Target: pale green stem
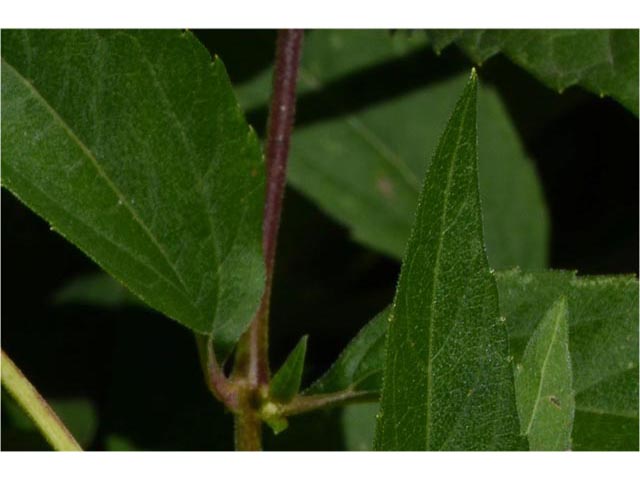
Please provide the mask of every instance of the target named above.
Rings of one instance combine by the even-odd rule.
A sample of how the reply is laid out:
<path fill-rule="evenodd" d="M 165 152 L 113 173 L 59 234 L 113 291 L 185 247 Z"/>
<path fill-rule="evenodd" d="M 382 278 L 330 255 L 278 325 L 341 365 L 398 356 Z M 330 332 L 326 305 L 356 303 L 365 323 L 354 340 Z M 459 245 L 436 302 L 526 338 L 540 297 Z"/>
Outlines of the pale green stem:
<path fill-rule="evenodd" d="M 60 451 L 83 451 L 80 446 L 50 406 L 2 349 L 1 354 L 1 378 L 2 384 L 34 422 L 54 449 Z"/>

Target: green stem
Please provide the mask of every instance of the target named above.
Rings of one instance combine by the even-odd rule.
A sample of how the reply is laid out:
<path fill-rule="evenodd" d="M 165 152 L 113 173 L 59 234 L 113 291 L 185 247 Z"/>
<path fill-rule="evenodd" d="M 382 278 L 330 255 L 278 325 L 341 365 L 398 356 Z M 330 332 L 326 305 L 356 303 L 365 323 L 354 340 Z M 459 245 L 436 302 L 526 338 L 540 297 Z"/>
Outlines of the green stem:
<path fill-rule="evenodd" d="M 205 382 L 212 394 L 232 412 L 238 410 L 238 398 L 239 394 L 237 385 L 226 377 L 221 365 L 219 364 L 214 350 L 212 337 L 196 334 L 195 336 L 202 368 L 205 375 Z"/>
<path fill-rule="evenodd" d="M 258 451 L 262 450 L 262 421 L 256 410 L 247 410 L 234 417 L 235 435 L 235 449 L 238 451 Z"/>
<path fill-rule="evenodd" d="M 83 451 L 80 446 L 50 406 L 2 349 L 1 354 L 1 372 L 2 384 L 6 389 L 21 406 L 36 425 L 53 448 L 59 451 Z"/>
<path fill-rule="evenodd" d="M 369 392 L 357 392 L 349 390 L 345 390 L 328 394 L 308 395 L 300 395 L 296 397 L 289 403 L 280 407 L 278 413 L 283 416 L 292 416 L 323 408 L 329 408 L 350 403 L 361 402 L 374 401 L 378 399 L 378 394 Z"/>

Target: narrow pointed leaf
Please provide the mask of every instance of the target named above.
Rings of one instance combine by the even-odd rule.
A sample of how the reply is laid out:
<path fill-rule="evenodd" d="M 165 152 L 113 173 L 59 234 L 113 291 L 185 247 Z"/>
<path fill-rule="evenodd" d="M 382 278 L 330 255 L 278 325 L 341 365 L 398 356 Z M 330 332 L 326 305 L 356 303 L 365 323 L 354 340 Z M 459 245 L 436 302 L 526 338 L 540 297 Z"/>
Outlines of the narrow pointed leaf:
<path fill-rule="evenodd" d="M 242 117 L 222 62 L 212 62 L 205 48 L 187 31 L 11 31 L 2 31 L 2 184 L 149 305 L 195 331 L 213 335 L 220 355 L 227 353 L 245 329 L 257 307 L 264 284 L 263 263 L 261 255 L 261 224 L 264 182 L 264 171 L 259 142 Z"/>
<path fill-rule="evenodd" d="M 429 35 L 437 52 L 454 42 L 477 63 L 481 63 L 501 51 L 514 62 L 524 68 L 548 86 L 560 91 L 577 84 L 600 96 L 610 96 L 638 116 L 638 30 L 605 29 L 593 30 L 540 29 L 534 30 L 431 30 Z"/>
<path fill-rule="evenodd" d="M 516 366 L 515 383 L 518 409 L 521 425 L 521 433 L 527 436 L 531 450 L 546 451 L 556 450 L 565 451 L 570 449 L 575 406 L 569 349 L 567 303 L 562 297 L 548 311 L 536 329 L 528 343 L 521 362 Z"/>
<path fill-rule="evenodd" d="M 459 73 L 459 65 L 433 56 L 425 68 L 424 57 L 430 53 L 423 32 L 389 34 L 383 31 L 312 31 L 306 38 L 300 73 L 301 92 L 297 108 L 298 123 L 293 136 L 288 180 L 332 217 L 347 226 L 355 240 L 400 260 L 403 256 L 413 221 L 422 179 L 440 135 L 466 81 L 466 73 Z M 485 86 L 478 94 L 479 179 L 486 247 L 490 265 L 495 268 L 518 266 L 529 269 L 540 269 L 546 266 L 548 225 L 543 193 L 534 168 L 518 138 L 518 134 L 497 92 Z M 345 96 L 351 102 L 371 91 L 370 83 L 379 76 L 392 71 L 400 79 L 403 69 L 435 72 L 403 83 L 394 79 L 395 92 L 376 91 L 372 99 L 353 111 L 345 112 Z M 272 78 L 268 72 L 237 88 L 244 108 L 254 108 L 267 103 Z"/>
<path fill-rule="evenodd" d="M 273 377 L 270 383 L 270 397 L 274 400 L 281 403 L 286 403 L 292 399 L 298 392 L 300 388 L 304 366 L 308 336 L 304 335 L 300 340 L 294 349 L 289 355 L 284 363 Z"/>
<path fill-rule="evenodd" d="M 512 366 L 509 359 L 506 327 L 500 320 L 497 289 L 484 250 L 477 175 L 476 130 L 476 99 L 477 83 L 474 71 L 442 136 L 426 176 L 399 280 L 389 324 L 380 412 L 376 430 L 375 448 L 379 450 L 499 450 L 516 449 L 521 446 L 515 400 Z"/>
<path fill-rule="evenodd" d="M 347 346 L 329 370 L 306 390 L 304 394 L 314 394 L 331 393 L 346 390 L 365 393 L 370 392 L 376 393 L 380 390 L 385 349 L 384 341 L 388 323 L 390 310 L 388 307 L 366 325 L 360 331 Z"/>

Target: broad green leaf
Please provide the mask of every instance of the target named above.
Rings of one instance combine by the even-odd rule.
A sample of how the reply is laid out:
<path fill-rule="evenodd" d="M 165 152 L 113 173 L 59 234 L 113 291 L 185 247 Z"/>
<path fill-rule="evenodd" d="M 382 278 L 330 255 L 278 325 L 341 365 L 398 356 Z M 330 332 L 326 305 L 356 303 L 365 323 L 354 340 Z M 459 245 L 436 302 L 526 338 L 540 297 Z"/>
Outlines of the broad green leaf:
<path fill-rule="evenodd" d="M 306 390 L 304 394 L 315 394 L 330 393 L 345 390 L 356 392 L 379 392 L 382 381 L 382 361 L 384 357 L 385 347 L 384 343 L 390 311 L 388 307 L 372 320 L 354 337 L 329 370 Z"/>
<path fill-rule="evenodd" d="M 638 450 L 638 281 L 632 276 L 604 277 L 577 277 L 571 272 L 522 273 L 515 270 L 501 273 L 497 276 L 502 314 L 506 316 L 512 354 L 519 363 L 526 345 L 540 320 L 559 296 L 565 296 L 568 306 L 570 349 L 575 397 L 575 414 L 572 450 Z"/>
<path fill-rule="evenodd" d="M 610 96 L 638 116 L 638 30 L 550 30 L 539 29 L 535 30 L 431 30 L 429 35 L 437 52 L 454 42 L 475 62 L 479 64 L 501 51 L 511 60 L 528 71 L 548 86 L 561 92 L 565 89 L 576 84 L 601 96 Z"/>
<path fill-rule="evenodd" d="M 2 31 L 2 184 L 149 305 L 199 333 L 214 335 L 219 355 L 226 355 L 249 323 L 263 291 L 264 277 L 261 250 L 261 223 L 265 172 L 258 140 L 243 118 L 221 60 L 211 60 L 205 48 L 187 31 L 9 31 Z"/>
<path fill-rule="evenodd" d="M 289 355 L 283 364 L 273 377 L 270 383 L 270 398 L 278 402 L 285 403 L 289 402 L 300 390 L 308 337 L 305 335 L 300 340 L 294 349 Z"/>
<path fill-rule="evenodd" d="M 477 171 L 476 97 L 477 81 L 473 72 L 444 132 L 427 173 L 399 279 L 388 330 L 381 404 L 375 439 L 376 450 L 507 450 L 520 448 L 521 442 L 515 402 L 513 374 L 508 352 L 507 330 L 499 315 L 497 288 L 484 251 Z"/>
<path fill-rule="evenodd" d="M 516 366 L 515 383 L 518 409 L 521 425 L 521 433 L 527 436 L 531 450 L 547 451 L 554 450 L 566 451 L 570 449 L 572 426 L 574 417 L 575 403 L 574 395 L 571 387 L 572 381 L 571 363 L 569 352 L 567 305 L 564 296 L 552 306 L 537 327 L 527 345 L 521 362 Z"/>
<path fill-rule="evenodd" d="M 429 153 L 435 150 L 438 138 L 466 80 L 466 73 L 437 80 L 411 91 L 375 104 L 368 104 L 356 112 L 301 125 L 294 131 L 288 177 L 292 185 L 309 197 L 331 216 L 349 227 L 356 240 L 396 258 L 402 258 L 413 220 L 422 178 L 429 162 Z M 482 88 L 479 95 L 478 117 L 480 190 L 484 221 L 485 240 L 490 263 L 495 269 L 518 265 L 531 270 L 546 267 L 548 224 L 542 192 L 533 166 L 526 156 L 505 109 L 496 93 L 489 88 Z M 337 78 L 347 78 L 359 68 L 397 58 L 399 52 L 413 53 L 418 45 L 427 45 L 421 39 L 399 34 L 391 37 L 387 32 L 353 32 L 313 31 L 306 37 L 299 82 L 303 92 L 325 93 Z M 255 91 L 262 91 L 264 102 L 270 85 L 265 75 L 238 89 L 240 99 L 246 108 L 259 106 Z M 322 113 L 339 108 L 342 96 L 327 97 Z M 305 116 L 305 94 L 299 100 L 299 116 Z M 362 61 L 348 69 L 349 62 L 362 57 Z"/>

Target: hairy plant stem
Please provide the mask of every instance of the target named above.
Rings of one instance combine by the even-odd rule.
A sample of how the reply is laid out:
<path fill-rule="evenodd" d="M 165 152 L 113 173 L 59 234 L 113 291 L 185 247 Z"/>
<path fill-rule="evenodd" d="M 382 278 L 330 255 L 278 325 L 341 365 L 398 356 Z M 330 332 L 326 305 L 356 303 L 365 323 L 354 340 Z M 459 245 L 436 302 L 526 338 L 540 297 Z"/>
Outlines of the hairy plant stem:
<path fill-rule="evenodd" d="M 278 413 L 283 416 L 292 416 L 323 408 L 335 407 L 341 405 L 358 402 L 376 401 L 379 397 L 378 393 L 364 392 L 357 392 L 349 390 L 345 390 L 328 394 L 306 395 L 298 395 L 289 403 L 280 407 Z"/>
<path fill-rule="evenodd" d="M 290 140 L 295 114 L 296 87 L 303 34 L 303 30 L 282 30 L 278 32 L 272 97 L 267 128 L 266 153 L 266 194 L 263 224 L 263 250 L 266 271 L 265 288 L 261 302 L 249 329 L 239 343 L 233 377 L 235 381 L 243 383 L 245 392 L 239 396 L 252 400 L 240 401 L 239 410 L 236 414 L 236 449 L 241 450 L 257 450 L 261 448 L 261 420 L 256 412 L 259 407 L 254 400 L 258 399 L 268 384 L 270 375 L 268 360 L 268 320 L 277 241 L 286 179 L 286 171 Z"/>
<path fill-rule="evenodd" d="M 251 390 L 244 390 L 240 398 L 240 403 L 239 408 L 234 417 L 234 427 L 235 449 L 239 451 L 258 451 L 262 449 L 262 420 L 260 417 L 256 400 L 257 399 Z"/>
<path fill-rule="evenodd" d="M 12 396 L 20 405 L 42 433 L 51 446 L 57 451 L 81 451 L 82 449 L 73 436 L 46 401 L 4 351 L 1 351 L 1 370 L 2 384 Z"/>
<path fill-rule="evenodd" d="M 196 334 L 196 341 L 203 370 L 205 373 L 205 382 L 215 398 L 222 402 L 228 408 L 232 411 L 237 411 L 239 403 L 238 386 L 233 382 L 227 378 L 223 370 L 216 357 L 213 346 L 213 339 L 210 337 Z"/>

